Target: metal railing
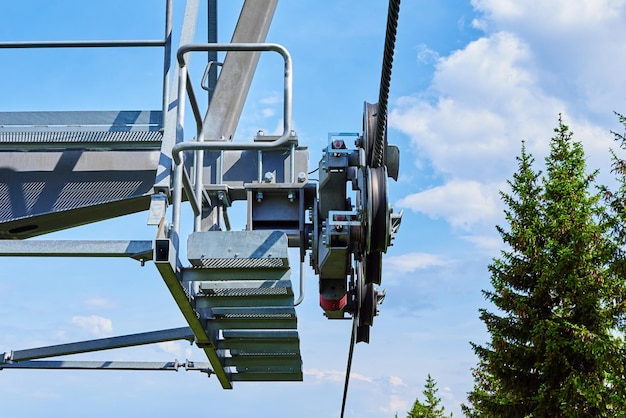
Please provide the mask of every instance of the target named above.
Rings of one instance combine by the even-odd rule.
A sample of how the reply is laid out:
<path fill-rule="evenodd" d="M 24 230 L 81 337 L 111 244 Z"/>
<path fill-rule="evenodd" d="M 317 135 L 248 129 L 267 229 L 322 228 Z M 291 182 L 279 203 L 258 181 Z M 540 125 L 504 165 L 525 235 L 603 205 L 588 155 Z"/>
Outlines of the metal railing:
<path fill-rule="evenodd" d="M 179 67 L 176 145 L 172 147 L 172 157 L 174 164 L 174 172 L 172 204 L 172 229 L 178 236 L 180 229 L 180 217 L 183 188 L 185 191 L 195 215 L 194 231 L 198 231 L 200 227 L 203 197 L 206 193 L 202 179 L 202 167 L 197 163 L 195 174 L 195 187 L 193 187 L 184 167 L 184 153 L 188 151 L 195 151 L 195 161 L 203 161 L 203 150 L 257 150 L 274 149 L 290 145 L 291 155 L 291 166 L 293 166 L 293 145 L 288 142 L 293 135 L 292 126 L 292 61 L 289 52 L 282 46 L 277 44 L 235 43 L 217 44 L 191 44 L 183 46 L 177 51 L 177 59 Z M 192 83 L 189 78 L 186 56 L 192 52 L 208 52 L 211 51 L 220 51 L 277 52 L 283 57 L 284 63 L 283 127 L 283 134 L 275 140 L 264 142 L 233 142 L 222 140 L 218 138 L 205 138 L 207 128 L 206 117 L 202 118 Z M 186 97 L 188 98 L 196 121 L 197 136 L 195 141 L 184 141 L 184 126 Z M 294 172 L 292 168 L 291 178 L 293 183 Z M 222 177 L 220 172 L 217 177 Z"/>
<path fill-rule="evenodd" d="M 202 178 L 202 165 L 197 163 L 195 173 L 195 188 L 190 180 L 184 165 L 184 152 L 195 151 L 195 162 L 203 161 L 203 150 L 215 150 L 221 152 L 217 175 L 217 184 L 222 184 L 223 154 L 225 150 L 259 150 L 258 162 L 259 166 L 258 183 L 262 183 L 262 150 L 272 150 L 285 147 L 290 151 L 290 182 L 295 183 L 295 143 L 291 140 L 295 136 L 292 127 L 292 60 L 288 50 L 279 44 L 260 43 L 231 43 L 225 44 L 215 43 L 213 44 L 191 44 L 183 46 L 176 52 L 179 68 L 176 133 L 176 142 L 171 151 L 174 164 L 174 173 L 172 197 L 172 221 L 170 233 L 177 237 L 174 241 L 176 248 L 179 242 L 182 195 L 184 189 L 194 213 L 194 231 L 200 231 L 203 199 L 208 200 Z M 203 120 L 192 83 L 189 77 L 186 56 L 192 52 L 211 52 L 214 51 L 278 52 L 284 59 L 283 121 L 283 133 L 273 141 L 253 142 L 232 142 L 217 138 L 206 138 L 208 110 Z M 196 124 L 197 135 L 196 140 L 184 142 L 185 92 L 190 103 Z M 293 306 L 298 306 L 305 298 L 305 264 L 301 261 L 299 272 L 300 293 Z"/>
<path fill-rule="evenodd" d="M 167 100 L 169 93 L 169 82 L 171 62 L 172 22 L 172 14 L 173 0 L 166 0 L 165 21 L 165 29 L 164 38 L 155 40 L 101 40 L 79 41 L 30 41 L 0 42 L 0 49 L 50 49 L 73 48 L 107 48 L 130 47 L 164 47 L 164 52 L 163 76 L 162 115 L 161 127 L 163 127 L 164 117 L 168 109 Z"/>

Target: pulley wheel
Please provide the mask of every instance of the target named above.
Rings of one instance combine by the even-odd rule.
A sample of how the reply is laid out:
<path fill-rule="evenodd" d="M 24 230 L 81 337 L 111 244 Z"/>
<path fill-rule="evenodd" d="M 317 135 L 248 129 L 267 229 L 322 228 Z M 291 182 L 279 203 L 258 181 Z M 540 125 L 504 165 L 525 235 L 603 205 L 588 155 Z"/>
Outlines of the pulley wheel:
<path fill-rule="evenodd" d="M 365 152 L 365 160 L 367 166 L 371 167 L 374 153 L 376 129 L 378 106 L 377 102 L 373 104 L 365 102 L 364 104 L 363 119 L 363 130 L 362 147 Z"/>
<path fill-rule="evenodd" d="M 387 190 L 387 181 L 386 166 L 376 168 L 367 168 L 366 203 L 367 232 L 366 237 L 366 253 L 381 252 L 386 252 L 389 241 L 389 208 Z"/>
<path fill-rule="evenodd" d="M 382 279 L 382 252 L 374 252 L 365 255 L 365 265 L 364 269 L 365 279 L 365 284 L 374 283 L 380 286 Z"/>
<path fill-rule="evenodd" d="M 373 325 L 374 316 L 376 315 L 377 307 L 377 302 L 376 291 L 373 283 L 369 283 L 364 285 L 362 290 L 361 299 L 362 297 L 359 318 L 359 325 L 365 325 L 369 326 Z"/>

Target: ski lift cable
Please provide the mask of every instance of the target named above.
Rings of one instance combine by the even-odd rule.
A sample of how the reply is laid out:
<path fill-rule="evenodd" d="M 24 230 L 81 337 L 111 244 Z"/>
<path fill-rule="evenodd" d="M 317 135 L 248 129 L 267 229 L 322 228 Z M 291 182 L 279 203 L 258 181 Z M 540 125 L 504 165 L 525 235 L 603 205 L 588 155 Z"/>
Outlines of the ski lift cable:
<path fill-rule="evenodd" d="M 381 76 L 377 114 L 376 129 L 372 163 L 373 167 L 381 167 L 385 165 L 384 157 L 386 142 L 387 111 L 389 94 L 396 38 L 400 4 L 402 0 L 390 0 L 389 4 Z M 354 349 L 356 342 L 357 327 L 359 322 L 359 309 L 357 309 L 354 314 L 353 326 L 348 356 L 341 411 L 341 418 L 344 417 Z M 364 276 L 359 279 L 363 280 Z"/>
<path fill-rule="evenodd" d="M 390 86 L 398 21 L 400 4 L 400 0 L 390 0 L 389 4 L 383 59 L 378 104 L 378 112 L 376 128 L 374 152 L 374 157 L 373 161 L 374 167 L 380 167 L 384 165 L 384 149 L 386 146 L 386 139 L 387 111 Z"/>

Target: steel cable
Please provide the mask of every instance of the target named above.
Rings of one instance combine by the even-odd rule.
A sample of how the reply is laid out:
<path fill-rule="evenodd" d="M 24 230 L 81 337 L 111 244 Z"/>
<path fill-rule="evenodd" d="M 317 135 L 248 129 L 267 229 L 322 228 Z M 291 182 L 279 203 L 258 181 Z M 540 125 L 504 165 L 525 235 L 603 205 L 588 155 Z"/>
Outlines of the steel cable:
<path fill-rule="evenodd" d="M 386 145 L 385 136 L 387 117 L 387 107 L 389 94 L 395 44 L 397 29 L 400 4 L 400 0 L 390 0 L 389 4 L 383 58 L 377 115 L 376 130 L 373 151 L 372 168 L 380 167 L 384 165 L 384 153 Z M 354 349 L 356 341 L 357 325 L 360 320 L 359 308 L 354 314 L 353 328 L 350 342 L 344 387 L 340 417 L 344 417 Z M 364 279 L 361 273 L 360 281 Z"/>
<path fill-rule="evenodd" d="M 380 167 L 384 165 L 384 153 L 386 145 L 385 134 L 386 136 L 387 113 L 390 84 L 393 62 L 398 21 L 400 4 L 401 0 L 390 0 L 389 4 L 383 58 L 379 95 L 373 160 L 372 161 L 373 167 Z"/>

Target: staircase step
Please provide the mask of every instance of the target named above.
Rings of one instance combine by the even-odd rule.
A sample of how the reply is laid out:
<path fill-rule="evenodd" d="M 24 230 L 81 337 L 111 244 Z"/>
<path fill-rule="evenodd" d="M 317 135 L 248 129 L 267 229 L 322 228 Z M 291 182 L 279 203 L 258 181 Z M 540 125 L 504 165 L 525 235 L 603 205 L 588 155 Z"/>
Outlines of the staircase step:
<path fill-rule="evenodd" d="M 187 253 L 190 263 L 194 266 L 209 269 L 239 269 L 276 268 L 281 269 L 289 266 L 287 253 L 288 243 L 287 235 L 278 231 L 208 231 L 191 233 L 187 243 Z"/>
<path fill-rule="evenodd" d="M 295 356 L 284 356 L 276 357 L 247 355 L 249 356 L 241 356 L 229 357 L 225 359 L 225 367 L 234 367 L 238 373 L 266 373 L 270 372 L 277 373 L 301 373 L 302 361 L 299 355 Z"/>
<path fill-rule="evenodd" d="M 237 381 L 242 382 L 244 381 L 251 382 L 278 381 L 303 381 L 303 372 L 289 373 L 269 373 L 233 373 L 231 376 L 231 381 Z"/>
<path fill-rule="evenodd" d="M 299 355 L 299 342 L 298 340 L 286 342 L 279 340 L 220 340 L 217 344 L 217 350 L 229 349 L 232 356 L 237 355 L 245 356 L 249 355 L 268 356 L 274 356 Z"/>
<path fill-rule="evenodd" d="M 183 268 L 183 282 L 214 282 L 218 283 L 224 281 L 252 282 L 257 281 L 265 282 L 263 281 L 290 280 L 290 268 L 287 266 L 281 269 L 273 268 L 243 268 L 237 269 L 193 267 L 189 268 Z"/>
<path fill-rule="evenodd" d="M 265 306 L 263 307 L 219 307 L 211 308 L 211 311 L 214 317 L 219 318 L 227 318 L 238 319 L 242 318 L 253 319 L 281 319 L 296 318 L 295 308 L 291 307 L 286 307 L 280 306 L 276 307 L 272 306 Z"/>
<path fill-rule="evenodd" d="M 298 340 L 299 336 L 297 331 L 287 330 L 272 330 L 268 331 L 264 330 L 225 330 L 222 332 L 223 338 L 230 339 L 267 339 L 294 340 Z"/>

